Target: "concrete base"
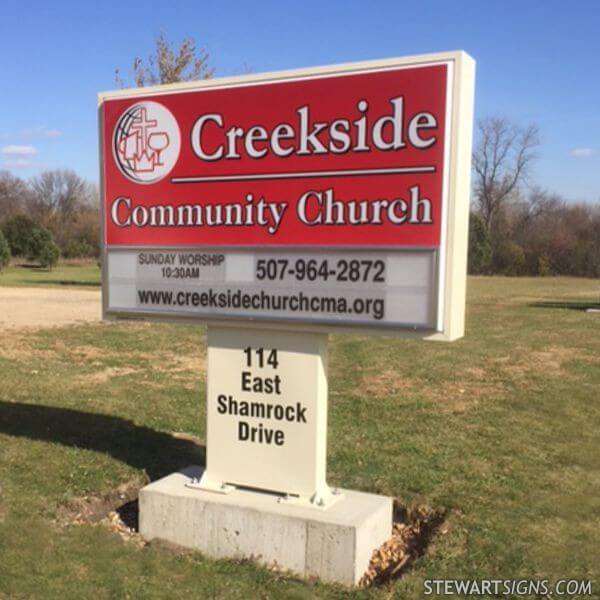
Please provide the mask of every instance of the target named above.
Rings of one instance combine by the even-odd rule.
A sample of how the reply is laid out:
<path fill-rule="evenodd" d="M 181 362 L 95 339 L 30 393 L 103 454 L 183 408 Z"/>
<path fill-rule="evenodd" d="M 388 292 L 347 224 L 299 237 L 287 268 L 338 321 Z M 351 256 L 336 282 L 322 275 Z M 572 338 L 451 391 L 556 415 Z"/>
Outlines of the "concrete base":
<path fill-rule="evenodd" d="M 226 495 L 189 488 L 185 485 L 201 475 L 200 467 L 188 467 L 180 472 L 172 474 L 143 488 L 139 496 L 139 512 L 140 532 L 145 539 L 162 539 L 185 547 L 197 549 L 214 558 L 249 558 L 309 577 L 314 575 L 324 581 L 353 585 L 358 583 L 368 566 L 373 551 L 392 536 L 392 498 L 342 489 L 343 497 L 326 511 L 292 504 L 274 495 L 246 490 L 237 489 Z"/>
<path fill-rule="evenodd" d="M 591 313 L 600 313 L 600 308 L 596 309 L 597 308 L 588 308 L 586 311 L 586 312 Z"/>

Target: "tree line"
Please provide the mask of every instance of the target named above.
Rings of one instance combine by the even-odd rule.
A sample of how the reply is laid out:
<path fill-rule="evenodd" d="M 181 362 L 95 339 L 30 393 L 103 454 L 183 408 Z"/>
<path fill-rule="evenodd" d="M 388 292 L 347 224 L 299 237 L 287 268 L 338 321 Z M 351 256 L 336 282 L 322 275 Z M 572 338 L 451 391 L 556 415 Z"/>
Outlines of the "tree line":
<path fill-rule="evenodd" d="M 8 263 L 10 256 L 23 258 L 49 268 L 56 264 L 60 255 L 65 258 L 87 258 L 99 256 L 99 237 L 100 233 L 99 202 L 97 187 L 83 179 L 72 170 L 49 170 L 27 180 L 18 177 L 7 171 L 0 171 L 0 269 Z"/>
<path fill-rule="evenodd" d="M 477 123 L 473 159 L 473 183 L 469 237 L 469 273 L 474 274 L 536 275 L 568 275 L 600 278 L 600 207 L 586 204 L 574 204 L 533 184 L 530 180 L 530 173 L 539 145 L 538 130 L 533 126 L 521 127 L 502 118 L 486 118 Z"/>

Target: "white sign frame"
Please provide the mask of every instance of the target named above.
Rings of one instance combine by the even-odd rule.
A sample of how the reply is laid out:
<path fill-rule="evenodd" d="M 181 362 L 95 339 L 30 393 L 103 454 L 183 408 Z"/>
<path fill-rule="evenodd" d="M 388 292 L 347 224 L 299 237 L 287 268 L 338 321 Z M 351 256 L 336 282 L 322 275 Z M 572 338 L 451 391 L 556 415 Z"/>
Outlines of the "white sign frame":
<path fill-rule="evenodd" d="M 462 51 L 449 52 L 303 69 L 215 79 L 102 93 L 98 95 L 99 107 L 101 214 L 102 311 L 103 319 L 150 319 L 165 322 L 182 322 L 203 323 L 221 327 L 238 327 L 322 333 L 357 333 L 452 342 L 464 335 L 468 233 L 475 62 L 469 55 Z M 104 236 L 105 206 L 103 183 L 103 128 L 101 107 L 104 101 L 119 98 L 141 98 L 157 94 L 175 94 L 192 90 L 213 89 L 299 79 L 375 71 L 401 67 L 434 65 L 448 64 L 447 114 L 442 202 L 443 210 L 439 258 L 439 285 L 436 291 L 437 325 L 435 329 L 377 327 L 376 324 L 314 324 L 282 318 L 275 320 L 204 315 L 200 317 L 191 317 L 187 315 L 159 314 L 144 310 L 116 311 L 110 309 L 108 301 L 108 252 Z M 399 248 L 379 247 L 378 250 L 396 250 Z M 151 248 L 133 247 L 129 250 L 143 250 Z M 304 250 L 322 250 L 313 246 Z M 276 253 L 278 246 L 268 248 Z M 329 247 L 322 251 L 340 249 Z"/>

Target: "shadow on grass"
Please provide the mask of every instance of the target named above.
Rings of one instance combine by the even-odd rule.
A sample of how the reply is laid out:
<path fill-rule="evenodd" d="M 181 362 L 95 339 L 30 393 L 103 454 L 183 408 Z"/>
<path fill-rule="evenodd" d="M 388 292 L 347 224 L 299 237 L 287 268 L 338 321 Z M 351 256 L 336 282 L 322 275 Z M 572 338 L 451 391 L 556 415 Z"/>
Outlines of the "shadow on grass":
<path fill-rule="evenodd" d="M 0 433 L 37 440 L 52 442 L 68 446 L 104 453 L 137 469 L 145 470 L 152 481 L 190 464 L 205 465 L 205 447 L 187 439 L 179 439 L 169 434 L 134 424 L 133 422 L 114 416 L 90 413 L 69 409 L 30 404 L 0 402 Z"/>
<path fill-rule="evenodd" d="M 94 287 L 99 288 L 101 284 L 97 281 L 68 280 L 58 279 L 41 279 L 39 280 L 35 280 L 35 283 L 46 285 L 62 285 L 66 286 L 87 287 Z"/>
<path fill-rule="evenodd" d="M 571 310 L 584 311 L 590 309 L 600 309 L 600 303 L 596 302 L 589 302 L 551 301 L 549 302 L 537 302 L 529 304 L 529 307 L 538 308 L 566 309 Z"/>
<path fill-rule="evenodd" d="M 44 267 L 41 266 L 37 264 L 25 263 L 16 263 L 12 266 L 14 266 L 18 268 L 28 269 L 37 272 L 49 272 L 52 270 L 51 269 Z"/>

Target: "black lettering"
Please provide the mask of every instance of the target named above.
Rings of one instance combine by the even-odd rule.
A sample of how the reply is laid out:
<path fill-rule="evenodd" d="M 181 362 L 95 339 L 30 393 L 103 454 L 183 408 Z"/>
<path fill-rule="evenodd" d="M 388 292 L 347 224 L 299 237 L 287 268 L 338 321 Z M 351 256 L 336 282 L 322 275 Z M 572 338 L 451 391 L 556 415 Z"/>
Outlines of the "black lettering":
<path fill-rule="evenodd" d="M 244 441 L 248 440 L 249 436 L 249 427 L 248 423 L 241 421 L 238 424 L 238 440 L 243 441 Z"/>
<path fill-rule="evenodd" d="M 250 383 L 251 377 L 251 373 L 249 372 L 243 371 L 242 374 L 242 378 L 241 387 L 242 391 L 246 391 L 248 392 L 252 391 L 251 385 Z"/>
<path fill-rule="evenodd" d="M 308 423 L 307 422 L 305 415 L 307 409 L 306 407 L 302 407 L 302 406 L 299 401 L 297 404 L 296 413 L 296 418 L 298 422 Z"/>

